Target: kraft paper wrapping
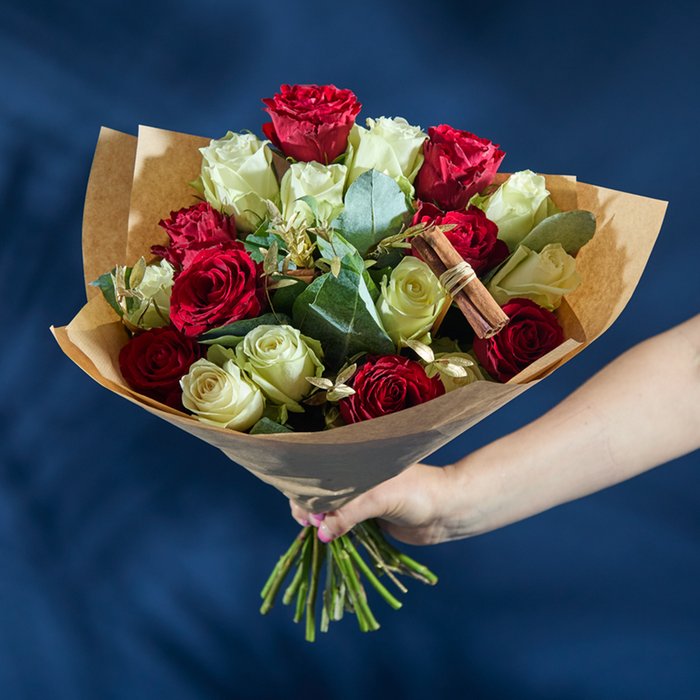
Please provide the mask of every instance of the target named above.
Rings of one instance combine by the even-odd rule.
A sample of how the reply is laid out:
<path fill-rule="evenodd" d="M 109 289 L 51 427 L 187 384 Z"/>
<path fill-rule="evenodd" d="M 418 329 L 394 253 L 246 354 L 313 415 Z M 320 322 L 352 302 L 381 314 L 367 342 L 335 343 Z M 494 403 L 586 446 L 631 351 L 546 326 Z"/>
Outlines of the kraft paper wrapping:
<path fill-rule="evenodd" d="M 193 418 L 132 391 L 121 378 L 117 355 L 129 337 L 110 306 L 88 286 L 88 302 L 68 326 L 51 329 L 64 352 L 98 383 L 157 416 L 220 449 L 228 457 L 309 510 L 318 512 L 334 509 L 427 456 L 544 378 L 600 336 L 616 319 L 629 300 L 641 276 L 661 226 L 667 203 L 578 182 L 571 176 L 545 176 L 554 200 L 562 209 L 586 209 L 595 213 L 598 225 L 595 236 L 577 255 L 577 267 L 583 283 L 557 310 L 567 341 L 505 384 L 479 381 L 423 404 L 392 415 L 323 432 L 250 435 L 204 425 Z M 138 138 L 103 128 L 100 134 L 86 194 L 83 236 L 83 253 L 86 284 L 118 263 L 132 264 L 142 255 L 149 259 L 151 245 L 168 241 L 157 221 L 196 201 L 189 183 L 198 176 L 201 160 L 197 148 L 208 144 L 208 139 L 140 126 Z"/>

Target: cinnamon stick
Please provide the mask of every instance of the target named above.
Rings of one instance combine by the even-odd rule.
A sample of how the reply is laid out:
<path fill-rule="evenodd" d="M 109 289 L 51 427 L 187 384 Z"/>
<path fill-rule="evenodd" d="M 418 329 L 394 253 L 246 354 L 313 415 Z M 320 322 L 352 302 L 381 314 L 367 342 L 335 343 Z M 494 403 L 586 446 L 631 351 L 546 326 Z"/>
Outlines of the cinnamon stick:
<path fill-rule="evenodd" d="M 487 338 L 497 334 L 510 320 L 482 283 L 475 277 L 453 297 L 455 302 L 478 337 Z M 441 230 L 434 226 L 415 237 L 412 242 L 423 259 L 438 277 L 464 261 Z"/>

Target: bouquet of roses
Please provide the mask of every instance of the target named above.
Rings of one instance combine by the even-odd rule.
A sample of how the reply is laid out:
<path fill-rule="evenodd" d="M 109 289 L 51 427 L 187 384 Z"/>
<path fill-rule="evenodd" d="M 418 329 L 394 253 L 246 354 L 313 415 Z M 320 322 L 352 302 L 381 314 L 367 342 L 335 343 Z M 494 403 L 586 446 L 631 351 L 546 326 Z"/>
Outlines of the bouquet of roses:
<path fill-rule="evenodd" d="M 626 194 L 624 202 L 567 177 L 545 177 L 528 170 L 505 176 L 497 172 L 505 154 L 491 141 L 443 124 L 424 131 L 401 118 L 366 119 L 366 128 L 355 123 L 361 107 L 352 91 L 314 85 L 285 87 L 265 104 L 272 121 L 262 126 L 266 141 L 246 131 L 211 141 L 143 128 L 137 143 L 125 135 L 103 130 L 91 173 L 84 223 L 85 277 L 101 290 L 67 328 L 54 330 L 64 350 L 99 382 L 212 444 L 312 511 L 328 510 L 392 476 L 493 411 L 580 350 L 610 324 L 629 298 L 660 227 L 663 205 Z M 389 544 L 370 521 L 326 545 L 306 526 L 281 558 L 262 591 L 262 613 L 270 609 L 288 578 L 282 601 L 295 604 L 294 620 L 306 619 L 306 639 L 314 640 L 318 606 L 321 630 L 350 610 L 364 631 L 379 628 L 368 604 L 363 578 L 395 609 L 402 605 L 381 580 L 387 578 L 403 591 L 400 574 L 435 584 L 433 573 Z M 636 222 L 638 245 L 624 254 L 623 268 L 609 267 L 615 243 Z M 111 231 L 104 230 L 106 192 L 113 195 Z M 408 408 L 416 414 L 410 422 L 395 415 Z"/>

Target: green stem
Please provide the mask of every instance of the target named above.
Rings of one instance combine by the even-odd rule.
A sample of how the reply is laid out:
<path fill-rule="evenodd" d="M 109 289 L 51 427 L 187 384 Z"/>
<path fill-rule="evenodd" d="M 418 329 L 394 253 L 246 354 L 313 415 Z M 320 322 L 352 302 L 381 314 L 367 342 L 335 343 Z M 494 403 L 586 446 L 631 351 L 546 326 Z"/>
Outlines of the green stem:
<path fill-rule="evenodd" d="M 322 597 L 322 603 L 321 618 L 319 627 L 321 632 L 326 633 L 328 631 L 332 615 L 331 613 L 332 609 L 335 586 L 334 578 L 335 568 L 333 564 L 332 556 L 330 548 L 326 546 L 324 549 L 326 562 L 326 581 Z"/>
<path fill-rule="evenodd" d="M 302 571 L 301 577 L 302 581 L 297 592 L 297 597 L 294 621 L 296 623 L 300 622 L 303 616 L 309 585 L 309 573 L 311 568 L 312 546 L 307 546 L 304 551 L 301 567 Z M 312 533 L 311 537 L 315 537 Z"/>
<path fill-rule="evenodd" d="M 301 530 L 286 553 L 281 557 L 265 585 L 261 593 L 263 600 L 260 610 L 261 614 L 266 614 L 272 607 L 278 592 L 292 565 L 297 554 L 312 527 L 308 527 Z"/>
<path fill-rule="evenodd" d="M 344 536 L 332 542 L 330 546 L 334 546 L 334 555 L 344 576 L 347 585 L 349 596 L 354 608 L 360 627 L 363 631 L 373 631 L 379 629 L 379 625 L 372 613 L 368 605 L 364 591 L 362 589 L 358 576 L 348 553 L 344 548 L 342 542 L 343 538 L 348 536 Z"/>
<path fill-rule="evenodd" d="M 406 593 L 408 590 L 405 586 L 394 573 L 394 570 L 398 571 L 399 569 L 393 566 L 384 559 L 381 552 L 372 538 L 367 532 L 363 524 L 359 524 L 353 531 L 357 538 L 374 561 L 377 568 L 387 576 L 402 593 Z"/>
<path fill-rule="evenodd" d="M 351 541 L 349 537 L 344 537 L 343 543 L 350 556 L 377 591 L 388 604 L 394 609 L 401 609 L 402 603 L 393 596 L 383 585 L 378 579 L 361 556 Z"/>
<path fill-rule="evenodd" d="M 311 540 L 310 536 L 305 538 L 298 561 L 297 569 L 291 583 L 286 589 L 282 599 L 284 605 L 289 605 L 293 601 L 298 588 L 302 581 L 303 573 L 303 568 L 302 563 L 306 550 L 310 545 Z"/>
<path fill-rule="evenodd" d="M 306 603 L 306 641 L 311 642 L 315 641 L 315 616 L 316 600 L 324 545 L 319 541 L 318 537 L 314 537 L 312 548 L 312 565 L 310 583 L 308 595 Z"/>
<path fill-rule="evenodd" d="M 398 562 L 409 572 L 430 585 L 435 585 L 438 581 L 438 577 L 429 569 L 394 547 L 384 538 L 376 522 L 367 520 L 366 524 L 369 533 L 371 533 L 376 544 L 388 555 L 393 558 Z"/>

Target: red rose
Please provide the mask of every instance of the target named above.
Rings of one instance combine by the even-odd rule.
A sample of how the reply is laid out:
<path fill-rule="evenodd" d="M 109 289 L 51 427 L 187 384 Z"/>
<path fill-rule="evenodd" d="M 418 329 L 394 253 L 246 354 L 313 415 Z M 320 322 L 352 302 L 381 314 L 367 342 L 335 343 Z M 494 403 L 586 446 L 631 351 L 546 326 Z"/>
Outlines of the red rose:
<path fill-rule="evenodd" d="M 185 260 L 191 253 L 218 243 L 236 240 L 236 231 L 234 219 L 215 210 L 207 201 L 170 213 L 170 219 L 163 219 L 158 224 L 165 229 L 170 239 L 168 246 L 153 246 L 150 251 L 155 255 L 162 257 L 179 270 L 183 267 Z"/>
<path fill-rule="evenodd" d="M 444 210 L 464 209 L 472 196 L 481 191 L 491 183 L 505 154 L 493 142 L 447 125 L 440 125 L 429 129 L 429 138 L 423 145 L 425 160 L 415 180 L 416 195 L 421 200 L 435 203 Z"/>
<path fill-rule="evenodd" d="M 502 262 L 509 255 L 509 249 L 505 242 L 497 238 L 498 228 L 496 224 L 487 218 L 483 211 L 476 207 L 472 206 L 465 211 L 450 211 L 444 214 L 429 204 L 425 205 L 421 204 L 413 219 L 413 224 L 422 223 L 441 225 L 455 225 L 452 229 L 444 233 L 460 256 L 472 266 L 477 275 L 481 275 Z M 420 257 L 414 247 L 413 255 Z"/>
<path fill-rule="evenodd" d="M 273 122 L 262 125 L 265 135 L 287 156 L 299 161 L 317 161 L 328 165 L 346 150 L 349 133 L 361 108 L 360 104 L 352 91 L 345 89 L 339 89 L 332 85 L 282 85 L 279 92 L 272 98 L 262 99 Z"/>
<path fill-rule="evenodd" d="M 189 372 L 190 365 L 202 357 L 202 347 L 195 341 L 183 336 L 171 327 L 148 330 L 134 337 L 120 350 L 119 361 L 121 373 L 130 387 L 139 392 L 177 409 L 182 409 L 179 379 Z"/>
<path fill-rule="evenodd" d="M 172 324 L 188 337 L 195 337 L 208 330 L 222 326 L 240 319 L 257 317 L 264 306 L 264 294 L 258 265 L 253 261 L 240 242 L 232 242 L 198 251 L 175 280 L 171 296 L 170 317 Z"/>
<path fill-rule="evenodd" d="M 423 367 L 417 362 L 398 355 L 368 356 L 367 361 L 355 374 L 351 383 L 356 393 L 339 401 L 340 415 L 346 423 L 353 423 L 396 412 L 422 403 L 445 393 L 444 386 L 437 376 L 431 379 L 427 376 Z"/>
<path fill-rule="evenodd" d="M 503 306 L 503 310 L 510 318 L 509 324 L 494 337 L 487 339 L 475 338 L 473 348 L 477 358 L 490 375 L 505 383 L 523 369 L 562 343 L 564 339 L 563 332 L 555 315 L 551 312 L 526 299 L 516 298 Z"/>

